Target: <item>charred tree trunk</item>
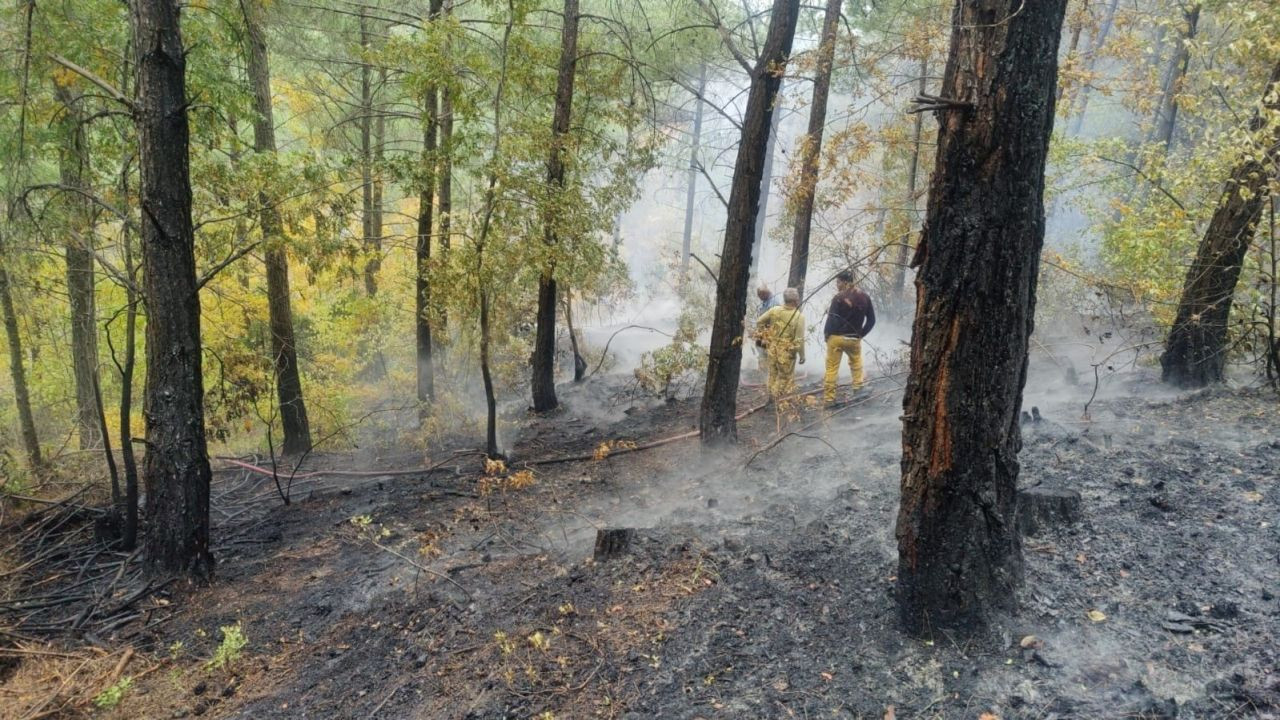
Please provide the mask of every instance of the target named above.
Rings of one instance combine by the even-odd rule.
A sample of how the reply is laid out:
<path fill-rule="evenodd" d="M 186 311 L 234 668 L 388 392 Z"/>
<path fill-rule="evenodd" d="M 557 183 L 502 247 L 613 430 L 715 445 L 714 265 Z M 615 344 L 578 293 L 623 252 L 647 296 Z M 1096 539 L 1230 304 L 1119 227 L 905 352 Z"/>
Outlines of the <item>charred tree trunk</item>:
<path fill-rule="evenodd" d="M 1086 78 L 1091 76 L 1096 65 L 1098 56 L 1113 26 L 1119 0 L 1111 0 L 1103 20 L 1095 37 L 1091 42 L 1085 69 Z M 1084 120 L 1092 86 L 1090 82 L 1086 81 L 1070 113 L 1073 119 L 1068 133 L 1073 136 L 1079 134 Z"/>
<path fill-rule="evenodd" d="M 1263 110 L 1255 114 L 1250 123 L 1250 130 L 1258 142 L 1246 151 L 1245 159 L 1234 169 L 1186 276 L 1177 314 L 1161 358 L 1163 381 L 1183 387 L 1200 387 L 1225 380 L 1228 323 L 1234 294 L 1244 259 L 1270 194 L 1270 181 L 1280 160 L 1280 127 L 1259 136 L 1268 125 L 1268 116 L 1280 112 L 1280 63 L 1272 72 L 1263 100 Z"/>
<path fill-rule="evenodd" d="M 279 200 L 262 191 L 259 195 L 259 219 L 264 241 L 269 320 L 274 373 L 283 431 L 283 453 L 291 455 L 311 450 L 312 442 L 298 365 L 291 304 L 288 260 L 284 230 L 277 204 Z M 246 28 L 247 72 L 252 89 L 255 114 L 253 126 L 255 152 L 274 156 L 276 151 L 269 60 L 260 0 L 240 0 Z"/>
<path fill-rule="evenodd" d="M 141 176 L 142 252 L 147 308 L 146 449 L 143 472 L 147 488 L 149 528 L 145 546 L 146 562 L 157 571 L 182 573 L 198 579 L 211 577 L 214 562 L 209 549 L 209 486 L 211 476 L 205 437 L 201 366 L 200 307 L 196 277 L 189 174 L 189 137 L 185 83 L 185 53 L 180 32 L 178 3 L 173 0 L 133 0 L 130 4 L 137 79 L 137 129 Z"/>
<path fill-rule="evenodd" d="M 557 202 L 565 183 L 565 140 L 569 132 L 577 61 L 578 17 L 579 0 L 564 0 L 561 46 L 552 130 L 552 144 L 547 169 L 547 188 Z M 557 285 L 555 277 L 555 260 L 551 258 L 540 276 L 537 313 L 537 329 L 532 364 L 532 385 L 533 407 L 536 412 L 547 412 L 559 406 L 555 390 L 555 347 L 557 304 Z M 544 234 L 544 241 L 552 254 L 558 241 L 554 215 L 549 207 Z"/>
<path fill-rule="evenodd" d="M 1066 0 L 1042 0 L 1033 12 L 1023 12 L 1023 0 L 958 0 L 954 8 L 951 47 L 940 95 L 951 103 L 941 109 L 938 148 L 925 223 L 915 255 L 917 299 L 909 374 L 904 401 L 901 505 L 896 530 L 899 551 L 898 594 L 902 622 L 913 633 L 981 626 L 1014 606 L 1013 592 L 1022 577 L 1021 546 L 1015 519 L 1021 397 L 1026 378 L 1029 340 L 1033 326 L 1037 274 L 1044 233 L 1044 172 L 1053 123 L 1058 51 Z"/>
<path fill-rule="evenodd" d="M 917 189 L 923 130 L 923 113 L 917 112 L 914 116 L 912 150 L 912 154 L 908 170 L 908 179 L 905 199 L 905 207 L 908 214 L 907 236 L 895 239 L 898 243 L 898 254 L 894 277 L 894 302 L 904 301 L 905 284 L 910 246 L 909 238 L 911 229 L 914 225 L 917 205 Z M 928 57 L 922 57 L 920 64 L 920 76 L 918 82 L 918 95 L 923 96 L 927 91 Z"/>
<path fill-rule="evenodd" d="M 1186 28 L 1176 48 L 1163 84 L 1161 98 L 1157 110 L 1156 122 L 1151 137 L 1152 141 L 1161 142 L 1167 154 L 1171 148 L 1178 112 L 1178 95 L 1181 91 L 1189 67 L 1190 53 L 1189 42 L 1195 38 L 1197 31 L 1201 5 L 1197 4 L 1184 13 Z"/>
<path fill-rule="evenodd" d="M 717 285 L 716 300 L 706 379 L 699 420 L 700 438 L 704 444 L 736 441 L 736 398 L 740 377 L 745 313 L 761 191 L 772 125 L 775 99 L 782 81 L 782 73 L 789 58 L 799 11 L 799 0 L 774 0 L 769 31 L 760 57 L 753 70 L 727 210 L 727 221 Z"/>
<path fill-rule="evenodd" d="M 426 89 L 424 104 L 424 130 L 422 164 L 425 176 L 419 194 L 419 209 L 415 255 L 416 263 L 415 322 L 417 373 L 417 397 L 419 404 L 419 422 L 424 422 L 429 414 L 429 404 L 434 401 L 434 373 L 432 353 L 432 329 L 430 319 L 430 284 L 429 280 L 435 187 L 437 139 L 439 120 L 439 95 L 436 87 L 432 86 Z M 428 16 L 433 20 L 437 19 L 442 9 L 443 0 L 432 0 Z"/>
<path fill-rule="evenodd" d="M 3 312 L 3 317 L 8 343 L 11 376 L 23 443 L 29 467 L 36 470 L 42 466 L 42 457 L 32 410 L 24 362 L 24 358 L 18 320 L 12 296 L 12 289 L 7 268 L 3 262 L 4 258 L 0 254 L 0 308 Z"/>
<path fill-rule="evenodd" d="M 103 442 L 97 410 L 96 384 L 98 365 L 93 238 L 94 212 L 89 200 L 86 179 L 89 169 L 89 150 L 84 127 L 85 119 L 81 107 L 82 97 L 61 86 L 55 86 L 55 93 L 65 112 L 63 120 L 65 144 L 60 148 L 59 171 L 61 184 L 68 189 L 67 200 L 68 235 L 65 251 L 66 278 L 70 309 L 71 331 L 71 351 L 76 397 L 76 420 L 80 450 L 95 448 Z"/>
<path fill-rule="evenodd" d="M 698 155 L 700 147 L 704 112 L 704 98 L 706 87 L 707 69 L 705 64 L 699 66 L 699 78 L 697 95 L 695 99 L 695 111 L 691 139 L 689 162 L 687 174 L 686 201 L 682 241 L 680 276 L 681 285 L 687 280 L 692 247 L 693 224 L 695 211 L 696 191 L 700 165 Z"/>
<path fill-rule="evenodd" d="M 125 272 L 131 283 L 126 286 L 125 333 L 124 356 L 118 367 L 121 379 L 121 392 L 119 410 L 120 443 L 125 484 L 125 508 L 123 538 L 122 543 L 125 550 L 136 548 L 138 528 L 138 469 L 133 449 L 132 420 L 133 386 L 136 362 L 136 328 L 140 299 L 132 281 L 137 277 L 133 252 L 132 234 L 126 223 L 122 230 L 123 259 Z M 122 171 L 121 186 L 123 198 L 128 199 L 127 168 Z M 122 202 L 123 206 L 128 207 L 128 202 Z"/>
<path fill-rule="evenodd" d="M 807 272 L 812 218 L 819 173 L 819 168 L 836 40 L 842 0 L 827 0 L 814 80 L 814 89 L 806 136 L 800 141 L 800 171 L 793 231 L 793 241 L 787 285 L 798 289 L 802 297 Z"/>

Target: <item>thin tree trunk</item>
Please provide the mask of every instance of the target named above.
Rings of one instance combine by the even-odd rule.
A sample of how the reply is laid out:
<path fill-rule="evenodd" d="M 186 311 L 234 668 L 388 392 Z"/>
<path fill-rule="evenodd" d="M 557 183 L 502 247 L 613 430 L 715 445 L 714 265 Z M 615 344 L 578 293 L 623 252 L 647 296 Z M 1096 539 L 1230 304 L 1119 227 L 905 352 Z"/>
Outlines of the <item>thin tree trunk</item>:
<path fill-rule="evenodd" d="M 120 373 L 121 389 L 119 408 L 119 423 L 120 443 L 125 484 L 125 509 L 122 548 L 130 552 L 137 547 L 139 524 L 139 475 L 133 442 L 132 425 L 133 386 L 136 362 L 136 326 L 141 299 L 137 290 L 137 271 L 133 234 L 128 223 L 122 223 L 121 238 L 123 268 L 128 281 L 125 285 L 126 300 L 124 357 L 122 361 L 116 361 L 114 348 L 111 348 L 112 357 Z M 120 207 L 133 208 L 129 182 L 131 157 L 125 156 L 121 162 L 119 179 Z M 130 60 L 132 53 L 126 48 L 126 60 L 122 65 L 120 87 L 122 92 L 129 93 L 134 72 Z M 106 338 L 110 343 L 110 333 L 106 332 Z"/>
<path fill-rule="evenodd" d="M 43 463 L 31 405 L 18 320 L 14 305 L 8 271 L 4 263 L 4 257 L 0 255 L 0 308 L 3 312 L 3 317 L 8 343 L 11 376 L 23 443 L 29 467 L 33 469 L 39 469 Z"/>
<path fill-rule="evenodd" d="M 1197 4 L 1184 13 L 1186 28 L 1176 48 L 1163 84 L 1161 97 L 1151 139 L 1163 144 L 1166 154 L 1170 151 L 1178 113 L 1178 96 L 1181 91 L 1189 67 L 1190 53 L 1189 42 L 1195 38 L 1197 31 L 1201 5 Z"/>
<path fill-rule="evenodd" d="M 131 284 L 126 289 L 125 340 L 124 357 L 119 369 L 121 377 L 121 392 L 119 410 L 120 439 L 125 482 L 125 521 L 123 537 L 123 549 L 130 550 L 136 547 L 138 528 L 138 470 L 133 448 L 133 439 L 131 430 L 134 374 L 136 362 L 136 329 L 139 300 L 138 294 Z M 131 235 L 126 224 L 122 231 L 123 257 L 126 275 L 131 281 L 136 278 Z M 128 198 L 127 184 L 122 176 L 123 197 Z"/>
<path fill-rule="evenodd" d="M 439 149 L 438 206 L 438 223 L 440 262 L 444 262 L 451 247 L 452 195 L 453 110 L 452 91 L 448 86 L 443 86 L 440 93 Z M 448 321 L 447 306 L 442 304 L 440 309 L 438 330 L 435 335 L 438 347 L 440 344 L 439 340 L 442 336 L 446 344 L 441 352 L 447 349 L 448 335 Z M 446 3 L 447 14 L 450 3 Z"/>
<path fill-rule="evenodd" d="M 1097 34 L 1091 43 L 1084 74 L 1086 78 L 1090 78 L 1097 64 L 1098 55 L 1104 44 L 1113 26 L 1119 0 L 1111 0 Z M 1091 81 L 1086 80 L 1075 103 L 1077 107 L 1072 108 L 1069 114 L 1073 117 L 1069 132 L 1072 136 L 1079 135 L 1085 116 L 1092 87 Z"/>
<path fill-rule="evenodd" d="M 1033 12 L 1024 12 L 1024 0 L 956 0 L 951 46 L 940 96 L 964 105 L 938 109 L 940 125 L 937 155 L 925 223 L 915 255 L 917 300 L 904 405 L 901 502 L 896 531 L 899 553 L 897 589 L 902 622 L 911 633 L 979 627 L 1014 607 L 1014 591 L 1022 577 L 1021 545 L 1015 519 L 1021 397 L 1026 378 L 1029 340 L 1033 328 L 1037 275 L 1044 234 L 1044 172 L 1053 123 L 1059 42 L 1067 0 L 1040 0 Z"/>
<path fill-rule="evenodd" d="M 910 245 L 909 240 L 914 226 L 917 203 L 917 188 L 923 130 L 923 113 L 914 113 L 912 154 L 908 171 L 908 180 L 906 194 L 904 200 L 908 215 L 907 235 L 898 239 L 898 253 L 894 279 L 894 299 L 898 300 L 904 297 Z M 920 62 L 920 76 L 918 82 L 918 95 L 923 96 L 927 91 L 928 57 L 924 56 Z"/>
<path fill-rule="evenodd" d="M 431 86 L 425 90 L 424 105 L 424 128 L 422 165 L 425 176 L 419 192 L 419 208 L 415 254 L 416 265 L 415 280 L 415 321 L 417 397 L 419 404 L 419 423 L 425 422 L 430 412 L 429 404 L 434 401 L 434 373 L 432 355 L 432 331 L 429 313 L 431 296 L 429 279 L 433 222 L 434 182 L 435 178 L 439 104 L 437 87 Z M 430 20 L 437 20 L 442 9 L 443 0 L 432 0 L 429 12 Z"/>
<path fill-rule="evenodd" d="M 570 288 L 566 288 L 563 297 L 564 312 L 574 363 L 574 382 L 579 383 L 584 379 L 587 366 L 586 360 L 581 356 L 577 332 L 573 321 L 572 308 L 572 297 Z"/>
<path fill-rule="evenodd" d="M 87 175 L 89 171 L 89 149 L 84 127 L 83 98 L 64 87 L 55 85 L 55 94 L 64 111 L 64 142 L 59 155 L 59 172 L 61 185 L 74 190 L 67 193 L 68 236 L 65 251 L 66 278 L 70 309 L 71 331 L 71 352 L 76 395 L 76 418 L 79 446 L 81 450 L 98 447 L 103 440 L 99 426 L 95 391 L 98 369 L 93 233 L 94 213 L 88 199 Z"/>
<path fill-rule="evenodd" d="M 503 131 L 501 110 L 506 86 L 509 40 L 515 21 L 515 13 L 511 12 L 505 25 L 500 47 L 501 67 L 493 103 L 493 140 L 479 229 L 475 236 L 475 248 L 476 264 L 474 275 L 478 290 L 480 335 L 479 343 L 481 371 L 485 394 L 487 414 L 486 419 L 486 453 L 489 458 L 501 458 L 496 435 L 497 410 L 495 389 L 493 384 L 490 363 L 491 329 L 489 295 L 484 274 L 484 252 L 498 200 L 497 189 L 497 164 L 499 158 Z"/>
<path fill-rule="evenodd" d="M 359 20 L 360 46 L 362 54 L 360 72 L 360 156 L 362 191 L 362 239 L 365 250 L 368 255 L 363 272 L 366 293 L 370 296 L 376 295 L 377 285 L 378 256 L 381 250 L 380 232 L 375 229 L 377 212 L 375 202 L 373 162 L 373 124 L 372 69 L 367 58 L 370 47 L 370 37 L 369 20 L 362 5 Z"/>
<path fill-rule="evenodd" d="M 1263 97 L 1262 111 L 1254 114 L 1249 127 L 1258 145 L 1248 149 L 1246 157 L 1233 171 L 1186 276 L 1176 318 L 1169 334 L 1161 360 L 1163 380 L 1181 387 L 1200 387 L 1225 380 L 1228 326 L 1233 298 L 1246 253 L 1260 221 L 1263 208 L 1269 197 L 1275 164 L 1280 161 L 1280 127 L 1264 135 L 1268 117 L 1280 111 L 1280 64 L 1276 64 Z"/>
<path fill-rule="evenodd" d="M 686 191 L 686 203 L 683 229 L 680 274 L 681 285 L 687 281 L 690 260 L 692 249 L 692 239 L 697 183 L 699 172 L 699 154 L 704 114 L 704 105 L 703 98 L 705 94 L 707 78 L 707 67 L 703 63 L 699 68 L 699 78 L 691 140 Z"/>
<path fill-rule="evenodd" d="M 1069 63 L 1075 58 L 1082 33 L 1083 27 L 1083 18 L 1078 16 L 1077 19 L 1071 25 L 1071 34 L 1068 49 L 1066 55 L 1066 59 Z M 1065 87 L 1059 83 L 1056 93 L 1055 100 L 1056 104 L 1060 104 Z M 1081 8 L 1081 12 L 1085 12 L 1087 8 L 1087 0 L 1085 8 Z"/>
<path fill-rule="evenodd" d="M 769 146 L 775 102 L 782 80 L 782 73 L 789 58 L 799 11 L 799 0 L 774 0 L 769 31 L 761 55 L 752 72 L 728 205 L 726 230 L 722 251 L 706 379 L 699 420 L 700 438 L 704 444 L 736 441 L 736 412 L 743 343 L 743 327 L 761 194 Z"/>
<path fill-rule="evenodd" d="M 565 143 L 570 127 L 576 65 L 579 16 L 579 0 L 564 0 L 561 46 L 552 130 L 552 145 L 547 167 L 547 185 L 555 201 L 561 201 L 560 193 L 565 185 Z M 535 412 L 547 412 L 559 406 L 555 390 L 555 351 L 557 303 L 557 282 L 555 276 L 555 262 L 552 258 L 543 270 L 539 280 L 536 339 L 532 361 L 532 388 L 533 408 Z M 543 240 L 553 254 L 558 240 L 553 209 L 548 208 Z"/>
<path fill-rule="evenodd" d="M 147 488 L 149 528 L 145 546 L 146 562 L 157 571 L 182 573 L 197 579 L 210 578 L 214 566 L 209 547 L 209 488 L 211 476 L 205 437 L 201 364 L 200 307 L 196 277 L 189 174 L 189 137 L 185 83 L 185 53 L 180 32 L 178 4 L 170 0 L 131 0 L 131 19 L 137 76 L 137 129 L 141 175 L 142 249 L 147 307 L 146 449 L 143 472 Z"/>
<path fill-rule="evenodd" d="M 287 248 L 283 225 L 278 207 L 278 199 L 264 191 L 259 193 L 259 220 L 264 240 L 269 320 L 272 356 L 279 408 L 284 435 L 282 451 L 288 455 L 301 454 L 311 449 L 312 443 L 298 364 L 292 315 Z M 269 59 L 261 0 L 240 0 L 246 28 L 247 72 L 252 89 L 255 114 L 253 126 L 255 152 L 273 156 L 276 152 Z"/>
<path fill-rule="evenodd" d="M 771 101 L 770 114 L 770 123 L 763 165 L 757 209 L 753 229 L 753 239 L 750 258 L 749 277 L 753 278 L 757 277 L 760 258 L 763 248 L 764 235 L 767 224 L 769 199 L 771 195 L 771 188 L 776 141 L 780 119 L 776 106 L 777 101 L 781 96 L 781 79 L 778 90 Z"/>
<path fill-rule="evenodd" d="M 386 84 L 387 70 L 384 66 L 378 69 L 377 83 L 372 94 L 370 110 L 373 114 L 372 143 L 372 233 L 374 248 L 373 264 L 371 270 L 376 284 L 376 276 L 380 272 L 383 248 L 384 224 L 384 185 L 382 177 L 382 169 L 385 161 L 386 129 L 384 108 L 380 104 L 378 96 Z"/>
<path fill-rule="evenodd" d="M 814 89 L 807 133 L 800 141 L 800 175 L 797 189 L 792 249 L 787 286 L 797 288 L 802 298 L 808 264 L 812 218 L 815 200 L 833 62 L 842 0 L 827 0 L 814 80 Z"/>

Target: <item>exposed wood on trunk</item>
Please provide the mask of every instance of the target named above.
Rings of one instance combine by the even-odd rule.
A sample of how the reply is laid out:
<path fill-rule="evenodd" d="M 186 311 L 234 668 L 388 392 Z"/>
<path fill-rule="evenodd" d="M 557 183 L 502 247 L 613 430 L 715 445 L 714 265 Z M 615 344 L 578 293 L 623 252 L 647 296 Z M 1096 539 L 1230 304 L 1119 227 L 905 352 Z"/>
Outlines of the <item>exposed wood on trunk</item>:
<path fill-rule="evenodd" d="M 1256 231 L 1280 157 L 1280 126 L 1274 125 L 1264 136 L 1262 132 L 1268 125 L 1268 117 L 1280 112 L 1280 64 L 1276 64 L 1264 94 L 1262 109 L 1251 119 L 1250 130 L 1257 142 L 1234 169 L 1186 276 L 1175 320 L 1167 340 L 1161 360 L 1163 381 L 1184 387 L 1200 387 L 1225 380 L 1228 327 L 1233 299 L 1245 256 Z"/>
<path fill-rule="evenodd" d="M 546 183 L 554 205 L 561 200 L 560 194 L 565 184 L 565 145 L 570 126 L 577 56 L 579 13 L 579 0 L 564 0 L 561 46 L 552 130 L 551 150 L 547 166 Z M 532 386 L 533 408 L 536 412 L 547 412 L 559 406 L 555 390 L 555 351 L 557 303 L 557 285 L 554 260 L 550 258 L 539 279 L 536 338 L 532 361 Z M 549 209 L 545 220 L 544 241 L 552 254 L 558 241 L 553 210 Z"/>
<path fill-rule="evenodd" d="M 904 627 L 915 633 L 982 626 L 1001 612 L 1011 610 L 1022 572 L 1021 547 L 1015 523 L 1015 496 L 1020 444 L 1019 415 L 1034 317 L 1036 282 L 1044 231 L 1044 172 L 1053 122 L 1058 50 L 1066 0 L 1044 0 L 1028 13 L 1023 0 L 956 0 L 951 45 L 940 96 L 970 105 L 938 110 L 940 124 L 936 165 L 929 193 L 928 211 L 915 257 L 917 301 L 904 406 L 901 505 L 897 523 L 899 604 Z"/>
<path fill-rule="evenodd" d="M 899 243 L 894 278 L 894 301 L 904 300 L 906 277 L 911 246 L 909 241 L 911 228 L 914 227 L 917 204 L 917 189 L 923 130 L 923 113 L 917 111 L 914 115 L 912 139 L 912 153 L 908 171 L 908 179 L 904 202 L 904 206 L 908 215 L 907 236 L 895 239 Z M 928 57 L 921 57 L 920 64 L 917 95 L 922 96 L 927 92 Z"/>
<path fill-rule="evenodd" d="M 774 0 L 769 31 L 760 58 L 753 69 L 728 204 L 726 230 L 721 256 L 705 386 L 699 421 L 700 439 L 706 444 L 736 440 L 736 405 L 741 366 L 745 313 L 758 214 L 775 102 L 790 53 L 799 11 L 799 0 Z"/>
<path fill-rule="evenodd" d="M 303 453 L 311 449 L 312 443 L 298 364 L 291 301 L 286 236 L 278 207 L 279 199 L 264 191 L 259 193 L 259 221 L 264 241 L 269 322 L 275 384 L 284 437 L 282 451 L 290 455 Z M 247 72 L 253 93 L 254 115 L 254 148 L 257 153 L 275 155 L 276 147 L 269 60 L 261 0 L 241 0 L 241 8 L 245 20 Z"/>
<path fill-rule="evenodd" d="M 842 0 L 827 0 L 815 72 L 813 96 L 806 135 L 801 140 L 799 149 L 800 167 L 795 199 L 796 205 L 788 280 L 788 286 L 799 289 L 802 298 L 808 264 L 812 219 L 819 174 L 819 168 L 836 41 Z"/>
<path fill-rule="evenodd" d="M 211 476 L 205 439 L 200 334 L 200 307 L 195 269 L 189 166 L 188 101 L 185 90 L 185 53 L 180 32 L 178 4 L 169 0 L 132 0 L 130 13 L 137 80 L 138 107 L 136 113 L 141 176 L 142 254 L 147 308 L 146 449 L 143 475 L 146 483 L 149 529 L 145 544 L 145 559 L 155 571 L 182 573 L 195 578 L 209 578 L 214 561 L 209 551 L 209 486 Z"/>
<path fill-rule="evenodd" d="M 75 385 L 76 407 L 76 422 L 79 446 L 81 450 L 97 447 L 103 442 L 96 406 L 96 386 L 98 366 L 94 257 L 94 212 L 90 199 L 87 179 L 90 162 L 83 107 L 83 96 L 72 92 L 69 88 L 55 84 L 55 94 L 64 111 L 62 122 L 64 140 L 59 153 L 59 173 L 61 185 L 71 190 L 66 195 L 67 236 L 64 256 L 71 325 L 71 355 Z"/>
<path fill-rule="evenodd" d="M 700 147 L 704 113 L 704 101 L 707 79 L 707 67 L 702 63 L 699 67 L 699 77 L 697 94 L 694 100 L 695 104 L 694 118 L 690 144 L 689 164 L 687 173 L 686 198 L 682 243 L 680 274 L 682 285 L 687 279 L 690 258 L 692 250 L 692 239 L 695 210 L 696 192 L 700 163 L 698 155 Z"/>

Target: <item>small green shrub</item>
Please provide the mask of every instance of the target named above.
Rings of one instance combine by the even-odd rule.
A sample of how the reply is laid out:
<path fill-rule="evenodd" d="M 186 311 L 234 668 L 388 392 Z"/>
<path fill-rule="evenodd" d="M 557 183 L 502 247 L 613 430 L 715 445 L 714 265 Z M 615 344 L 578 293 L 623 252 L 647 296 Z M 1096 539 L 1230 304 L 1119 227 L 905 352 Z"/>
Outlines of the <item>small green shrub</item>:
<path fill-rule="evenodd" d="M 222 641 L 215 651 L 213 656 L 206 664 L 206 669 L 226 669 L 238 659 L 247 643 L 247 638 L 244 634 L 241 626 L 238 621 L 235 625 L 221 626 Z"/>
<path fill-rule="evenodd" d="M 106 710 L 115 708 L 121 701 L 126 693 L 133 686 L 133 679 L 130 675 L 121 678 L 111 686 L 94 697 L 92 701 L 98 708 Z"/>

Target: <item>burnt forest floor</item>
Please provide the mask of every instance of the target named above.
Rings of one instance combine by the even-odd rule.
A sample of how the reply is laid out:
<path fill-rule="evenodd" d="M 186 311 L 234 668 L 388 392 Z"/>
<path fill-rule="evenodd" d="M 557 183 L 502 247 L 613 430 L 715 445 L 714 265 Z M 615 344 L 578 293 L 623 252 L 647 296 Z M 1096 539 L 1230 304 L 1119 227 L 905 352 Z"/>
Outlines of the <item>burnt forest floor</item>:
<path fill-rule="evenodd" d="M 1083 496 L 1083 518 L 1025 538 L 1025 582 L 1018 615 L 979 641 L 945 634 L 915 639 L 898 631 L 893 596 L 901 398 L 893 379 L 882 379 L 835 414 L 808 405 L 786 418 L 767 408 L 740 421 L 740 448 L 711 454 L 689 439 L 629 452 L 629 446 L 691 431 L 697 401 L 647 405 L 625 412 L 601 402 L 619 387 L 607 378 L 563 389 L 564 410 L 546 418 L 521 418 L 508 469 L 484 480 L 476 456 L 441 452 L 431 474 L 311 476 L 296 481 L 290 506 L 279 503 L 270 479 L 235 467 L 217 472 L 214 489 L 217 578 L 211 587 L 145 586 L 141 600 L 124 592 L 125 557 L 108 598 L 132 604 L 112 622 L 39 620 L 43 611 L 8 599 L 0 619 L 0 644 L 14 649 L 0 668 L 0 716 L 291 718 L 971 718 L 1280 718 L 1280 404 L 1272 391 L 1228 388 L 1177 396 L 1136 370 L 1091 404 L 1088 422 L 1080 417 L 1091 386 L 1026 393 L 1044 419 L 1024 426 L 1022 484 L 1075 489 Z M 420 465 L 422 457 L 386 451 L 362 468 L 348 455 L 319 455 L 307 461 L 307 471 Z M 628 554 L 608 562 L 591 561 L 595 531 L 605 526 L 638 529 Z M 135 679 L 113 711 L 98 710 L 70 689 L 95 693 L 124 675 Z M 246 645 L 223 666 L 212 666 L 226 626 L 238 626 Z M 74 662 L 39 652 L 85 658 L 100 676 L 72 682 Z M 761 390 L 746 388 L 739 407 L 757 407 Z"/>

